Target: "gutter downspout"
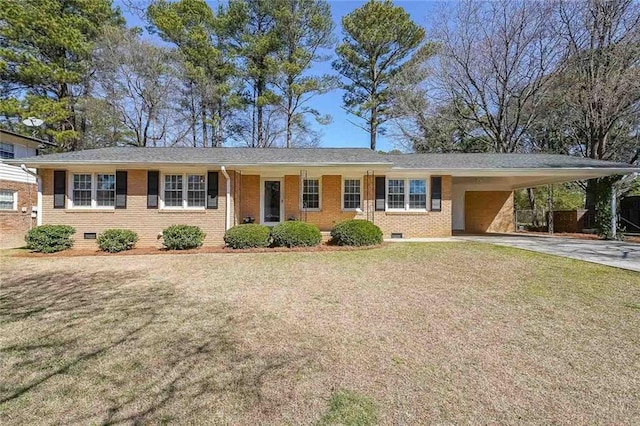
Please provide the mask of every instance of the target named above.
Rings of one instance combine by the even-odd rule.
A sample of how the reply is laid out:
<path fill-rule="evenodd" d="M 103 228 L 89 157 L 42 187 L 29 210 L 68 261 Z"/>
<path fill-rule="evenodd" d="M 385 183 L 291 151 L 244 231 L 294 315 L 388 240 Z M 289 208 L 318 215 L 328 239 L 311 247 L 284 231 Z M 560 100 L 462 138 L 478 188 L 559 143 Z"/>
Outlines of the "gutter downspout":
<path fill-rule="evenodd" d="M 36 225 L 41 227 L 42 223 L 42 180 L 40 175 L 31 171 L 27 168 L 25 164 L 21 164 L 21 169 L 26 173 L 30 175 L 35 177 L 37 184 L 37 198 Z"/>
<path fill-rule="evenodd" d="M 230 228 L 231 218 L 231 201 L 230 197 L 231 191 L 231 182 L 229 174 L 228 174 L 225 166 L 221 166 L 221 170 L 226 179 L 226 198 L 225 196 L 226 204 L 225 230 L 228 230 Z"/>

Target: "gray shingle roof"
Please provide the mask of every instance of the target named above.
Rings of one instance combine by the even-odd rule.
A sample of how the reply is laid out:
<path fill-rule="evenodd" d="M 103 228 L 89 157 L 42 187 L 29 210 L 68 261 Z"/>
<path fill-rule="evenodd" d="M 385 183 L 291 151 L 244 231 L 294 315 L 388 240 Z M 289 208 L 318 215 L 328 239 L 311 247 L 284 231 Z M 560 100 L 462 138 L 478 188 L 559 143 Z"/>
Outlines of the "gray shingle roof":
<path fill-rule="evenodd" d="M 305 148 L 293 149 L 271 148 L 258 149 L 234 147 L 214 148 L 149 148 L 114 147 L 46 155 L 9 161 L 9 163 L 22 163 L 33 166 L 44 165 L 83 164 L 207 164 L 237 166 L 260 165 L 375 165 L 405 169 L 430 169 L 435 170 L 458 169 L 528 169 L 577 168 L 610 169 L 636 169 L 633 165 L 561 155 L 541 154 L 464 154 L 460 153 L 442 154 L 383 154 L 362 148 Z"/>
<path fill-rule="evenodd" d="M 505 154 L 483 153 L 450 153 L 448 154 L 392 154 L 387 156 L 397 168 L 457 169 L 525 169 L 548 168 L 633 168 L 634 166 L 628 164 L 597 160 L 565 155 L 543 154 Z"/>
<path fill-rule="evenodd" d="M 293 149 L 271 148 L 257 149 L 237 147 L 211 148 L 173 147 L 159 148 L 113 147 L 55 154 L 51 154 L 22 160 L 25 164 L 46 162 L 54 164 L 67 163 L 139 163 L 172 164 L 208 164 L 231 165 L 286 164 L 351 164 L 355 163 L 368 164 L 389 163 L 382 155 L 368 149 L 358 148 L 307 148 Z"/>

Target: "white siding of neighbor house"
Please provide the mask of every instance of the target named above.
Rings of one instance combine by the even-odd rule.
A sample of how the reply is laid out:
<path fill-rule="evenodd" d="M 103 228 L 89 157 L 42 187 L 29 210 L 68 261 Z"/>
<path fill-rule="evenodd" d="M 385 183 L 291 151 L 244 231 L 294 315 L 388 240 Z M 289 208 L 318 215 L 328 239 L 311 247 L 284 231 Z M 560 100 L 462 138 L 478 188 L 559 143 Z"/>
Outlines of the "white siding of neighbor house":
<path fill-rule="evenodd" d="M 35 178 L 24 171 L 18 166 L 9 165 L 4 163 L 0 162 L 0 180 L 12 181 L 26 183 L 30 183 L 35 184 L 36 182 Z M 29 170 L 31 170 L 35 172 L 34 168 Z"/>
<path fill-rule="evenodd" d="M 22 170 L 19 166 L 5 164 L 1 159 L 0 162 L 0 180 L 4 180 L 18 182 L 35 184 L 36 182 L 35 178 Z M 16 159 L 36 156 L 36 149 L 22 145 L 13 141 L 2 141 L 6 143 L 10 143 L 14 145 L 14 158 Z M 31 170 L 35 172 L 32 168 Z"/>

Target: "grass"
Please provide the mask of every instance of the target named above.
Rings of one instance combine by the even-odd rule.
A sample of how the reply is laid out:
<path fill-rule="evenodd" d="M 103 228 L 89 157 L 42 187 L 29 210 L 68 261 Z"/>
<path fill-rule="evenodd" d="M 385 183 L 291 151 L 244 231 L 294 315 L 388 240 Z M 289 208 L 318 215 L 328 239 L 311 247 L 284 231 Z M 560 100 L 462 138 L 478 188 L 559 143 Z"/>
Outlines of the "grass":
<path fill-rule="evenodd" d="M 0 424 L 126 424 L 130 423 L 247 424 L 288 424 L 559 423 L 640 424 L 640 274 L 582 262 L 496 246 L 470 243 L 436 243 L 432 244 L 397 244 L 378 249 L 352 252 L 209 254 L 148 256 L 0 258 Z"/>

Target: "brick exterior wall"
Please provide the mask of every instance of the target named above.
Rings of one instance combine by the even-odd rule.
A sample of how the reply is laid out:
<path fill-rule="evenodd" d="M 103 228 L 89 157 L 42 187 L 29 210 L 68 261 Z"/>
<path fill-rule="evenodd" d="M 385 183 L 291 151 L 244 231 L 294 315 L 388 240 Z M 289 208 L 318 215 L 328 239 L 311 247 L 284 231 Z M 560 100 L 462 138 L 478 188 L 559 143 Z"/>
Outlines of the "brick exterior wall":
<path fill-rule="evenodd" d="M 147 209 L 147 170 L 128 170 L 127 209 L 96 210 L 92 209 L 53 209 L 53 170 L 41 170 L 43 185 L 43 224 L 64 224 L 76 227 L 76 247 L 83 248 L 97 247 L 94 240 L 84 240 L 83 233 L 99 233 L 110 228 L 126 228 L 137 232 L 139 236 L 138 247 L 162 246 L 157 234 L 171 224 L 187 224 L 199 226 L 207 233 L 205 245 L 222 245 L 225 226 L 225 210 L 226 180 L 221 172 L 219 176 L 219 186 L 218 209 L 198 210 L 169 210 Z M 440 212 L 394 212 L 374 211 L 375 197 L 374 176 L 362 176 L 362 212 L 342 211 L 342 175 L 325 175 L 321 177 L 321 211 L 300 212 L 300 176 L 288 175 L 283 177 L 284 201 L 284 211 L 283 220 L 293 217 L 318 225 L 321 230 L 330 231 L 338 222 L 349 219 L 370 219 L 381 228 L 387 239 L 393 233 L 402 233 L 405 238 L 451 236 L 451 209 L 452 177 L 442 176 L 442 206 Z M 250 216 L 255 218 L 256 223 L 260 223 L 260 208 L 261 178 L 257 175 L 243 175 L 229 171 L 232 181 L 231 200 L 232 218 L 231 225 L 242 223 L 243 217 Z"/>
<path fill-rule="evenodd" d="M 18 201 L 17 210 L 14 211 L 0 210 L 0 248 L 10 248 L 21 247 L 25 245 L 24 239 L 25 235 L 31 227 L 36 225 L 36 219 L 31 217 L 31 212 L 32 206 L 36 206 L 37 202 L 37 186 L 33 184 L 4 180 L 0 180 L 0 189 L 7 190 L 16 191 L 18 195 Z M 23 213 L 23 208 L 27 210 Z"/>
<path fill-rule="evenodd" d="M 61 224 L 70 225 L 76 227 L 75 242 L 75 247 L 84 248 L 92 248 L 97 246 L 94 240 L 85 240 L 82 234 L 95 232 L 99 234 L 106 229 L 113 228 L 123 228 L 130 229 L 138 233 L 139 238 L 138 247 L 161 247 L 161 241 L 157 238 L 159 233 L 166 227 L 176 224 L 186 224 L 199 226 L 206 234 L 205 245 L 222 245 L 225 227 L 226 187 L 226 180 L 221 172 L 219 176 L 218 209 L 194 210 L 171 210 L 147 209 L 147 170 L 128 170 L 127 180 L 128 184 L 127 209 L 98 210 L 92 209 L 53 209 L 53 170 L 40 170 L 43 186 L 43 224 Z M 233 180 L 234 173 L 230 172 L 230 176 Z"/>
<path fill-rule="evenodd" d="M 472 233 L 499 233 L 514 232 L 515 230 L 513 211 L 514 211 L 514 200 L 512 191 L 466 191 L 465 196 L 465 232 Z"/>
<path fill-rule="evenodd" d="M 439 237 L 452 236 L 452 180 L 451 176 L 442 176 L 442 195 L 441 212 L 435 212 L 430 211 L 422 212 L 392 212 L 374 211 L 374 218 L 373 222 L 381 228 L 386 238 L 390 237 L 391 233 L 402 233 L 404 238 Z M 369 193 L 373 199 L 368 203 L 370 208 L 373 210 L 375 191 L 372 182 Z"/>

